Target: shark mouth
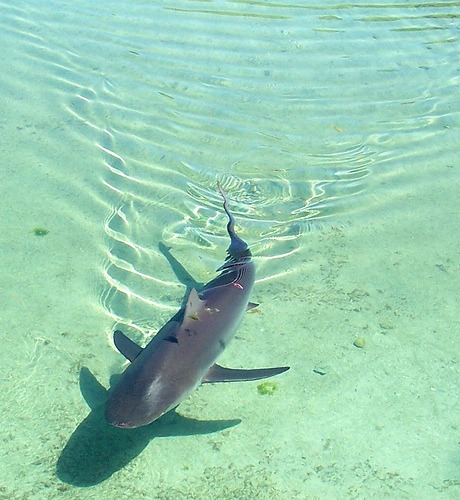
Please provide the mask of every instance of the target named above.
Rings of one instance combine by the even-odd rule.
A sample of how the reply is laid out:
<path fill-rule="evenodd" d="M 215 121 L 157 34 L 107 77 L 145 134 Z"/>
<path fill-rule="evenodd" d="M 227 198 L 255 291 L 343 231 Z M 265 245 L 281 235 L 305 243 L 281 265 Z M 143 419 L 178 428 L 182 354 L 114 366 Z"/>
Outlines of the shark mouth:
<path fill-rule="evenodd" d="M 128 424 L 124 422 L 120 422 L 114 421 L 115 422 L 111 422 L 111 426 L 112 425 L 119 428 L 128 428 L 130 427 L 129 424 Z"/>

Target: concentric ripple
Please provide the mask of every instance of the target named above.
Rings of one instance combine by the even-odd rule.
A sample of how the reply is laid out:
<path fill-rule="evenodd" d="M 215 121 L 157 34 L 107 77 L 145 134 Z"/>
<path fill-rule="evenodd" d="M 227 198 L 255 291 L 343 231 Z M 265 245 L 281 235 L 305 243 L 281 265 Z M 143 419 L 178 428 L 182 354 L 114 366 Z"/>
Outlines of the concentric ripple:
<path fill-rule="evenodd" d="M 413 166 L 427 158 L 432 141 L 458 120 L 458 105 L 450 105 L 459 83 L 457 47 L 459 6 L 456 2 L 349 4 L 340 5 L 244 1 L 114 2 L 102 4 L 80 0 L 69 5 L 54 2 L 44 15 L 39 3 L 2 3 L 4 37 L 18 63 L 18 73 L 24 80 L 34 73 L 48 91 L 41 97 L 50 111 L 59 108 L 59 125 L 68 130 L 68 140 L 84 143 L 94 156 L 94 164 L 85 166 L 86 176 L 91 176 L 90 188 L 77 178 L 66 181 L 105 209 L 106 259 L 103 269 L 107 287 L 100 299 L 114 320 L 146 330 L 152 307 L 165 316 L 181 301 L 181 289 L 158 245 L 162 241 L 205 282 L 222 259 L 226 248 L 225 219 L 215 184 L 218 179 L 228 192 L 241 236 L 249 242 L 258 258 L 285 260 L 305 246 L 304 235 L 312 229 L 377 217 L 391 209 L 418 183 L 428 182 L 430 171 L 414 175 Z M 262 266 L 260 280 L 275 278 L 282 267 Z M 14 95 L 16 81 L 5 75 L 4 88 Z"/>

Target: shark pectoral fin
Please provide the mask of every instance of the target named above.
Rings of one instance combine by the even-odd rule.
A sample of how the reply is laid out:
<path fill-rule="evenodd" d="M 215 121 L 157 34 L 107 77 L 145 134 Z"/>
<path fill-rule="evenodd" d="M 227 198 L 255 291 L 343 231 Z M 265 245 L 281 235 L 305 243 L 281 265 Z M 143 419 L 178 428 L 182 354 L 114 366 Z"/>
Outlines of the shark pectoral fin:
<path fill-rule="evenodd" d="M 248 302 L 246 309 L 246 311 L 253 309 L 259 306 L 261 304 L 250 302 Z"/>
<path fill-rule="evenodd" d="M 122 354 L 131 362 L 139 355 L 142 350 L 142 348 L 135 343 L 119 330 L 115 330 L 113 337 L 114 343 L 116 347 L 120 352 Z"/>
<path fill-rule="evenodd" d="M 201 382 L 204 383 L 231 382 L 240 381 L 246 381 L 257 380 L 274 376 L 289 370 L 290 367 L 262 368 L 263 369 L 229 369 L 216 364 L 214 364 L 209 370 Z"/>

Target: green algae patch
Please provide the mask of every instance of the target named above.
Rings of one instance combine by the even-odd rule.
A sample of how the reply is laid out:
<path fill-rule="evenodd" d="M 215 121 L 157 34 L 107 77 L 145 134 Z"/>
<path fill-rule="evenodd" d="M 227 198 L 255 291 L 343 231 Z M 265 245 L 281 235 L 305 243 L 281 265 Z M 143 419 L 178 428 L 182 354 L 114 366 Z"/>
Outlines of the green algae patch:
<path fill-rule="evenodd" d="M 277 383 L 276 382 L 266 381 L 267 382 L 260 383 L 257 387 L 257 392 L 261 395 L 272 395 L 277 391 L 279 387 Z"/>
<path fill-rule="evenodd" d="M 34 227 L 31 232 L 36 236 L 41 237 L 48 235 L 49 231 L 48 229 L 40 227 Z"/>

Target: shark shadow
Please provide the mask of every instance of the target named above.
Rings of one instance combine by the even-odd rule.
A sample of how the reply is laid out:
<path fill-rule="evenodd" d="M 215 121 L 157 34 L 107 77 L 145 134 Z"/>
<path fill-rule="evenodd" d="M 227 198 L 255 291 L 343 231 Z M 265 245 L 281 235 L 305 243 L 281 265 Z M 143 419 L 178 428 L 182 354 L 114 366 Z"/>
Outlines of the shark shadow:
<path fill-rule="evenodd" d="M 131 363 L 119 377 L 112 377 L 110 393 L 98 382 L 87 368 L 80 371 L 80 389 L 91 411 L 70 437 L 57 462 L 57 476 L 64 482 L 78 486 L 90 486 L 100 483 L 125 466 L 142 452 L 152 439 L 159 437 L 204 434 L 215 432 L 237 425 L 241 420 L 208 421 L 204 422 L 185 418 L 174 412 L 177 405 L 200 384 L 262 379 L 285 372 L 289 367 L 264 368 L 247 370 L 223 368 L 213 362 L 233 337 L 245 311 L 257 306 L 248 299 L 254 283 L 255 270 L 248 245 L 235 234 L 234 219 L 229 210 L 226 194 L 218 183 L 228 218 L 227 230 L 230 240 L 225 263 L 218 269 L 219 275 L 205 285 L 198 283 L 169 252 L 169 248 L 160 242 L 159 249 L 166 257 L 178 279 L 187 287 L 186 297 L 180 310 L 162 328 L 143 350 L 119 330 L 114 332 L 114 341 L 117 348 Z M 160 383 L 165 372 L 169 383 Z"/>
<path fill-rule="evenodd" d="M 149 425 L 133 429 L 120 429 L 109 424 L 104 417 L 104 409 L 107 396 L 107 391 L 96 379 L 86 367 L 80 371 L 80 389 L 84 398 L 91 410 L 90 414 L 78 425 L 61 453 L 57 463 L 57 475 L 60 480 L 71 485 L 82 487 L 89 487 L 102 482 L 124 467 L 141 453 L 153 439 L 160 437 L 185 436 L 214 433 L 241 423 L 239 419 L 215 421 L 200 421 L 183 417 L 173 410 Z"/>
<path fill-rule="evenodd" d="M 104 412 L 108 391 L 101 385 L 87 368 L 82 368 L 80 372 L 80 390 L 92 412 L 77 427 L 62 451 L 57 463 L 57 476 L 62 481 L 76 486 L 87 487 L 97 484 L 107 479 L 115 472 L 121 469 L 140 454 L 153 438 L 159 437 L 184 436 L 213 433 L 236 425 L 242 421 L 238 419 L 218 421 L 200 421 L 186 418 L 172 410 L 150 425 L 134 429 L 120 429 L 109 424 L 104 417 Z M 178 260 L 171 255 L 169 247 L 160 242 L 157 247 L 167 260 L 179 282 L 186 286 L 186 290 L 183 301 L 184 305 L 192 288 L 202 289 L 203 284 L 195 280 Z M 173 319 L 180 322 L 183 316 L 183 307 L 176 314 Z M 110 379 L 112 388 L 121 375 L 115 375 Z"/>

